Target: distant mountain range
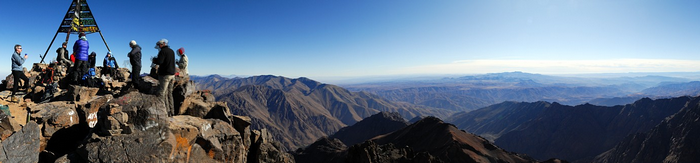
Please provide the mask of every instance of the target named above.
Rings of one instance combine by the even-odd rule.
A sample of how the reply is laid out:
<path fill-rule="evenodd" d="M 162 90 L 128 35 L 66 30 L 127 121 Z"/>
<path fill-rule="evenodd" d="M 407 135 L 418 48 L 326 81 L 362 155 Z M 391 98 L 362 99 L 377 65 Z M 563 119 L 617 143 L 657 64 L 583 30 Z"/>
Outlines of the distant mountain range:
<path fill-rule="evenodd" d="M 648 76 L 632 78 L 590 79 L 551 76 L 513 72 L 431 80 L 375 83 L 347 86 L 350 90 L 333 85 L 325 84 L 306 78 L 293 79 L 271 75 L 240 78 L 228 78 L 215 75 L 203 77 L 193 76 L 198 89 L 207 89 L 220 101 L 225 101 L 235 114 L 251 116 L 253 129 L 267 129 L 287 150 L 298 149 L 293 152 L 298 162 L 384 162 L 388 161 L 441 162 L 469 162 L 478 161 L 531 162 L 556 158 L 577 162 L 663 162 L 696 162 L 696 142 L 700 142 L 696 131 L 699 100 L 685 95 L 699 95 L 700 82 L 661 76 Z M 444 117 L 447 123 L 431 116 Z M 411 119 L 414 124 L 409 125 L 406 119 Z"/>
<path fill-rule="evenodd" d="M 256 76 L 244 78 L 229 78 L 214 75 L 205 77 L 192 77 L 191 79 L 197 82 L 197 88 L 201 90 L 207 89 L 212 91 L 217 100 L 226 102 L 234 114 L 250 116 L 253 122 L 252 128 L 257 129 L 265 128 L 289 150 L 310 144 L 321 137 L 331 135 L 343 127 L 354 124 L 362 119 L 382 111 L 395 112 L 406 118 L 428 115 L 446 117 L 451 111 L 388 101 L 378 96 L 364 92 L 351 92 L 343 88 L 333 85 L 320 83 L 307 78 L 292 79 L 276 76 Z"/>
<path fill-rule="evenodd" d="M 567 105 L 577 105 L 589 102 L 608 106 L 623 105 L 644 97 L 675 97 L 685 95 L 695 95 L 700 94 L 700 82 L 692 82 L 688 79 L 675 77 L 655 76 L 600 78 L 565 77 L 517 72 L 508 72 L 428 80 L 411 80 L 391 81 L 346 85 L 342 86 L 352 91 L 364 91 L 376 94 L 384 98 L 395 101 L 400 101 L 423 106 L 459 111 L 468 111 L 507 101 L 513 101 L 532 102 L 541 101 L 556 102 Z"/>
<path fill-rule="evenodd" d="M 516 152 L 527 154 L 537 159 L 542 160 L 553 158 L 559 158 L 572 161 L 580 161 L 589 162 L 597 155 L 613 147 L 628 135 L 645 132 L 657 125 L 667 117 L 681 110 L 691 98 L 687 96 L 669 99 L 660 99 L 654 100 L 646 98 L 637 101 L 632 104 L 609 107 L 592 105 L 588 104 L 573 106 L 562 105 L 557 103 L 539 102 L 530 103 L 526 102 L 506 102 L 469 112 L 458 113 L 448 118 L 447 121 L 456 124 L 458 127 L 493 140 L 502 148 Z"/>

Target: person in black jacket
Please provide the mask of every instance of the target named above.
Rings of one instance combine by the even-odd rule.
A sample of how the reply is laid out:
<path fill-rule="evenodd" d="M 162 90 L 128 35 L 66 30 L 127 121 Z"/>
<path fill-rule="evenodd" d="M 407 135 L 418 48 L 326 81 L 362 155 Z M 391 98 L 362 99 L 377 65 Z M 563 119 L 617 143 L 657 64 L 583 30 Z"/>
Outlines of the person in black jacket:
<path fill-rule="evenodd" d="M 141 61 L 141 47 L 137 44 L 135 40 L 131 40 L 129 44 L 132 49 L 128 54 L 128 56 L 130 59 L 130 63 L 132 67 L 131 77 L 132 83 L 135 86 L 139 86 L 140 82 Z"/>
<path fill-rule="evenodd" d="M 166 104 L 169 109 L 169 115 L 171 116 L 175 115 L 174 105 L 172 99 L 172 92 L 173 86 L 172 82 L 174 77 L 175 71 L 175 61 L 174 52 L 168 45 L 168 39 L 160 39 L 156 44 L 156 49 L 159 49 L 158 57 L 153 59 L 153 63 L 159 65 L 157 73 L 159 78 L 158 92 L 158 96 L 165 97 Z"/>
<path fill-rule="evenodd" d="M 87 68 L 89 69 L 91 68 L 95 68 L 96 64 L 96 52 L 93 51 L 93 53 L 92 51 L 88 57 L 89 66 L 91 66 Z"/>

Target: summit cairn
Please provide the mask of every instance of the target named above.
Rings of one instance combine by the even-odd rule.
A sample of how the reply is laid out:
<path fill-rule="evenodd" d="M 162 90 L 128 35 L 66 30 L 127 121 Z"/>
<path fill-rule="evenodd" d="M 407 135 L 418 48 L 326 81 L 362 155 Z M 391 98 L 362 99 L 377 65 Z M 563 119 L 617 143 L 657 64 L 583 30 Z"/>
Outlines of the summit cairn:
<path fill-rule="evenodd" d="M 232 115 L 226 103 L 215 101 L 209 90 L 195 90 L 194 82 L 184 77 L 176 77 L 172 92 L 178 112 L 176 116 L 168 116 L 165 101 L 151 92 L 157 86 L 158 80 L 147 77 L 140 88 L 134 88 L 129 79 L 106 81 L 96 87 L 67 84 L 64 71 L 60 65 L 35 63 L 32 70 L 24 72 L 30 79 L 29 87 L 24 94 L 18 95 L 19 102 L 12 102 L 7 87 L 9 81 L 3 81 L 0 91 L 0 130 L 1 148 L 13 152 L 0 155 L 0 162 L 63 162 L 67 161 L 88 162 L 277 162 L 294 162 L 293 156 L 281 150 L 279 142 L 275 141 L 266 130 L 250 130 L 251 118 L 244 116 Z M 53 81 L 46 80 L 48 71 L 54 67 Z M 128 78 L 128 69 L 123 70 Z M 26 141 L 33 143 L 17 143 Z"/>

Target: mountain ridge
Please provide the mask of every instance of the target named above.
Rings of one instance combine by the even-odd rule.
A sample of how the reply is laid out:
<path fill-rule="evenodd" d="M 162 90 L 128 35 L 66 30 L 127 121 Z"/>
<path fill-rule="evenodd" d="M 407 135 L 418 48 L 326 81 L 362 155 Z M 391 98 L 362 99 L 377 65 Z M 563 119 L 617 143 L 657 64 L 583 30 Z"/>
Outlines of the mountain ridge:
<path fill-rule="evenodd" d="M 668 116 L 677 112 L 692 98 L 685 96 L 675 98 L 654 100 L 647 98 L 641 99 L 632 104 L 609 107 L 586 104 L 573 106 L 569 106 L 556 103 L 537 102 L 533 103 L 521 103 L 507 102 L 467 113 L 458 113 L 448 119 L 453 123 L 460 124 L 460 128 L 481 133 L 490 139 L 494 139 L 496 144 L 507 150 L 527 154 L 537 159 L 542 160 L 554 157 L 574 161 L 589 160 L 612 147 L 628 135 L 649 130 Z M 477 122 L 475 118 L 485 118 Z M 478 124 L 482 122 L 487 124 Z"/>
<path fill-rule="evenodd" d="M 421 115 L 429 115 L 446 116 L 449 111 L 415 106 L 403 103 L 396 103 L 385 100 L 375 95 L 364 92 L 351 92 L 341 87 L 329 84 L 325 84 L 306 78 L 289 79 L 284 77 L 269 75 L 242 78 L 221 78 L 214 76 L 192 79 L 198 82 L 197 88 L 212 90 L 212 94 L 219 100 L 226 102 L 235 114 L 249 115 L 254 122 L 260 126 L 253 125 L 252 128 L 268 128 L 276 139 L 281 141 L 288 151 L 304 145 L 308 145 L 322 136 L 327 136 L 346 126 L 351 125 L 365 118 L 382 111 L 397 112 L 405 117 L 413 117 Z"/>

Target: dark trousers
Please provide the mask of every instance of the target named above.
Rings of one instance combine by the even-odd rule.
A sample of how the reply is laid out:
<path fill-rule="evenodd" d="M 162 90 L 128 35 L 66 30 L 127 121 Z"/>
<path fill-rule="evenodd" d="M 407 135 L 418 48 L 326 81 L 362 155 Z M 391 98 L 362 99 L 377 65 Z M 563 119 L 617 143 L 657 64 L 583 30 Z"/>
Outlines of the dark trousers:
<path fill-rule="evenodd" d="M 132 70 L 131 75 L 132 83 L 137 86 L 140 84 L 140 75 L 141 67 L 139 66 L 132 66 Z"/>
<path fill-rule="evenodd" d="M 113 68 L 107 67 L 103 67 L 102 75 L 104 76 L 105 75 L 109 75 L 111 78 L 115 78 L 116 80 L 116 70 Z"/>
<path fill-rule="evenodd" d="M 88 66 L 86 61 L 76 60 L 75 64 L 73 67 L 73 82 L 78 83 L 80 83 L 80 81 L 84 74 L 86 74 L 88 70 Z"/>
<path fill-rule="evenodd" d="M 14 86 L 12 92 L 13 95 L 15 95 L 19 88 L 19 83 L 21 78 L 24 82 L 24 87 L 27 88 L 29 87 L 29 80 L 26 76 L 23 71 L 12 71 L 13 76 L 14 80 Z"/>

